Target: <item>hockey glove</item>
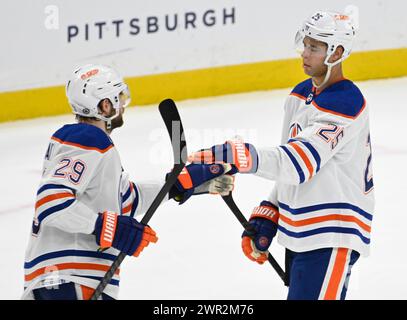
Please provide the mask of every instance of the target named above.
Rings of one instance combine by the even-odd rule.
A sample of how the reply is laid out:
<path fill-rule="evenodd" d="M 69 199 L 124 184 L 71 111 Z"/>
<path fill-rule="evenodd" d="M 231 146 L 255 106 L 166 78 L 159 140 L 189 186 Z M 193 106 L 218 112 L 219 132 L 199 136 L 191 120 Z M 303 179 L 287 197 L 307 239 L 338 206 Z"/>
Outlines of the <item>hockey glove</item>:
<path fill-rule="evenodd" d="M 254 209 L 249 221 L 250 225 L 252 225 L 255 231 L 254 235 L 250 234 L 246 231 L 242 233 L 242 249 L 244 253 L 249 259 L 262 265 L 268 259 L 267 252 L 272 240 L 276 234 L 279 216 L 278 210 L 274 205 L 267 201 L 262 201 L 260 205 Z"/>
<path fill-rule="evenodd" d="M 254 146 L 248 143 L 244 143 L 244 141 L 239 138 L 235 138 L 223 144 L 213 146 L 209 149 L 203 149 L 197 152 L 192 153 L 188 158 L 189 161 L 193 163 L 228 163 L 233 165 L 233 169 L 229 174 L 233 174 L 237 172 L 242 173 L 254 173 L 257 171 L 258 163 L 258 155 Z"/>
<path fill-rule="evenodd" d="M 140 223 L 134 218 L 129 216 L 119 215 L 116 212 L 106 211 L 101 213 L 96 221 L 94 233 L 96 236 L 96 243 L 103 249 L 112 247 L 131 256 L 135 256 L 138 257 L 142 250 L 151 242 L 155 243 L 158 239 L 155 232 L 151 228 Z"/>
<path fill-rule="evenodd" d="M 190 164 L 185 167 L 179 176 L 176 182 L 169 192 L 169 197 L 182 204 L 193 195 L 208 193 L 226 195 L 233 190 L 234 182 L 234 177 L 226 173 L 232 170 L 232 166 L 229 164 Z"/>

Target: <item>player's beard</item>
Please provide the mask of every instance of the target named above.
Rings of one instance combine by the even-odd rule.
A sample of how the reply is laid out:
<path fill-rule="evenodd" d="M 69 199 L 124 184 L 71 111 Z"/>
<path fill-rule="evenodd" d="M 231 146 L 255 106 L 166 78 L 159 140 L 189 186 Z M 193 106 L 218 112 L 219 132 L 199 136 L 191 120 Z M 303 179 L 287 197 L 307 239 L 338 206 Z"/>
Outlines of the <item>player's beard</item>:
<path fill-rule="evenodd" d="M 111 120 L 111 129 L 109 130 L 110 132 L 114 130 L 115 128 L 119 128 L 120 127 L 124 124 L 123 115 L 121 112 L 118 116 Z M 108 116 L 110 117 L 115 115 L 116 111 L 116 110 L 112 108 L 111 114 Z"/>
<path fill-rule="evenodd" d="M 121 127 L 124 123 L 124 122 L 122 114 L 120 114 L 120 115 L 113 119 L 111 123 L 112 125 L 112 130 L 116 128 Z"/>

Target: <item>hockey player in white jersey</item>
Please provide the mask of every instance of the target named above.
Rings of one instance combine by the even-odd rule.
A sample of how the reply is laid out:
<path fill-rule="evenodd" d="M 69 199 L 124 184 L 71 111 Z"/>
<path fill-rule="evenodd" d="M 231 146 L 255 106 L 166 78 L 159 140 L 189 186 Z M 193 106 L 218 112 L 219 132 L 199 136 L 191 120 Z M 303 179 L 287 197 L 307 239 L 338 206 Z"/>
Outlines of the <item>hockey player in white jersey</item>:
<path fill-rule="evenodd" d="M 137 257 L 144 248 L 158 239 L 154 231 L 148 226 L 144 226 L 135 219 L 135 215 L 144 214 L 161 188 L 164 181 L 155 183 L 132 182 L 122 168 L 119 155 L 109 135 L 114 129 L 123 125 L 123 111 L 130 101 L 129 91 L 121 76 L 114 70 L 108 67 L 99 65 L 87 65 L 76 70 L 67 84 L 66 91 L 69 102 L 78 121 L 74 124 L 65 125 L 52 135 L 44 161 L 43 174 L 38 191 L 31 237 L 26 252 L 24 268 L 25 272 L 25 286 L 24 299 L 89 299 L 102 278 L 120 251 Z M 232 167 L 220 164 L 203 166 L 191 164 L 186 167 L 168 196 L 183 204 L 192 194 L 229 192 L 233 186 L 232 178 L 223 174 Z M 102 294 L 102 299 L 116 299 L 118 294 L 120 269 L 118 270 Z"/>
<path fill-rule="evenodd" d="M 369 109 L 365 99 L 355 84 L 344 78 L 341 63 L 350 55 L 357 25 L 357 17 L 355 9 L 351 15 L 319 11 L 306 19 L 296 37 L 296 45 L 300 49 L 304 71 L 310 78 L 297 85 L 286 100 L 281 146 L 261 148 L 239 140 L 227 142 L 192 154 L 189 160 L 197 162 L 226 162 L 234 165 L 234 172 L 249 173 L 276 181 L 275 186 L 268 199 L 263 200 L 254 210 L 249 220 L 258 232 L 253 241 L 243 232 L 242 239 L 242 250 L 249 259 L 262 264 L 268 259 L 266 253 L 274 236 L 278 233 L 278 242 L 286 248 L 287 270 L 289 277 L 288 299 L 345 299 L 351 268 L 358 258 L 369 254 L 371 226 L 374 203 L 369 126 Z"/>

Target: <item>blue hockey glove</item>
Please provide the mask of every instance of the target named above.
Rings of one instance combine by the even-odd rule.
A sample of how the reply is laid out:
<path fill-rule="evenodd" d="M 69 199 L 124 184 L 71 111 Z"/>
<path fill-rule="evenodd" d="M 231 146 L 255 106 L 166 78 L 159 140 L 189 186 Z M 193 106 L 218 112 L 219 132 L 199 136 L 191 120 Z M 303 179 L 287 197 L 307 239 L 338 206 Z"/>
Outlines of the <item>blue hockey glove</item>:
<path fill-rule="evenodd" d="M 232 166 L 228 164 L 191 164 L 186 166 L 179 176 L 176 182 L 170 191 L 169 197 L 182 204 L 193 195 L 208 193 L 226 195 L 233 190 L 234 181 L 234 177 L 228 174 L 232 170 Z"/>
<path fill-rule="evenodd" d="M 261 264 L 267 261 L 268 249 L 277 231 L 279 215 L 278 208 L 268 201 L 262 201 L 260 205 L 254 209 L 249 221 L 250 225 L 252 225 L 255 231 L 255 234 L 250 234 L 246 231 L 243 232 L 242 237 L 242 249 L 245 255 L 251 260 Z"/>
<path fill-rule="evenodd" d="M 129 216 L 119 215 L 116 212 L 106 211 L 101 213 L 96 221 L 94 233 L 96 237 L 96 243 L 103 249 L 112 247 L 131 256 L 138 256 L 145 247 L 151 242 L 155 243 L 158 239 L 155 232 L 151 228 L 140 223 L 134 218 Z"/>

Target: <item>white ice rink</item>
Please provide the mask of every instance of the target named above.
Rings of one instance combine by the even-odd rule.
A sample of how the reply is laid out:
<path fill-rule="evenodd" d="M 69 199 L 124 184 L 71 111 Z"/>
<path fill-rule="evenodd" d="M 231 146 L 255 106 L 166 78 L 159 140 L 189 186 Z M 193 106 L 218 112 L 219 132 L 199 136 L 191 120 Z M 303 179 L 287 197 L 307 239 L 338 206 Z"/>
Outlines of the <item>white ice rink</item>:
<path fill-rule="evenodd" d="M 139 258 L 126 258 L 122 266 L 120 299 L 286 299 L 287 290 L 269 264 L 259 266 L 245 258 L 240 249 L 241 226 L 220 198 L 206 195 L 194 197 L 181 207 L 171 201 L 159 208 L 150 223 L 160 238 L 157 244 L 149 246 Z M 370 113 L 376 205 L 372 229 L 371 256 L 359 260 L 353 269 L 347 299 L 407 299 L 407 176 L 406 172 L 407 158 L 406 126 L 407 122 L 407 78 L 357 82 L 370 105 Z M 73 122 L 73 115 L 0 124 L 0 167 L 2 171 L 0 182 L 0 299 L 17 299 L 22 295 L 24 252 L 30 233 L 36 191 L 39 183 L 43 158 L 51 134 L 64 124 Z M 187 101 L 177 102 L 184 126 L 189 151 L 219 143 L 237 133 L 257 146 L 279 145 L 284 101 L 290 89 L 250 93 Z M 169 141 L 157 108 L 129 108 L 125 114 L 125 126 L 111 135 L 121 156 L 123 165 L 134 181 L 161 179 L 171 167 L 172 155 Z M 241 175 L 236 178 L 234 198 L 246 216 L 271 190 L 273 182 L 250 175 Z M 283 249 L 276 243 L 272 243 L 271 251 L 279 262 L 283 264 Z"/>

